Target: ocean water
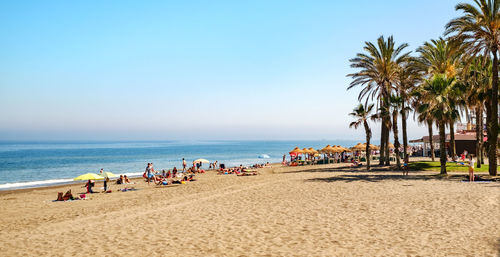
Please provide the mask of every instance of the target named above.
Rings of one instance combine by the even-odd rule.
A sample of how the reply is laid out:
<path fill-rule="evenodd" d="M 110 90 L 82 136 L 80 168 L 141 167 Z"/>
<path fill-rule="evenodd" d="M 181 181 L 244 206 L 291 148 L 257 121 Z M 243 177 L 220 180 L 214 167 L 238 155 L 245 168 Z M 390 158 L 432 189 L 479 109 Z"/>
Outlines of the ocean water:
<path fill-rule="evenodd" d="M 75 176 L 90 172 L 98 173 L 101 168 L 116 174 L 126 174 L 130 176 L 142 175 L 148 162 L 153 162 L 156 170 L 169 169 L 182 167 L 182 158 L 185 158 L 189 165 L 194 159 L 203 158 L 212 162 L 216 160 L 229 166 L 250 165 L 258 163 L 275 162 L 281 162 L 282 156 L 297 146 L 304 147 L 322 148 L 328 144 L 335 145 L 352 146 L 358 142 L 345 140 L 327 141 L 321 141 L 170 141 L 112 142 L 0 142 L 0 190 L 44 186 L 62 183 L 70 183 Z M 269 158 L 259 158 L 260 155 L 268 155 Z M 204 164 L 204 168 L 208 168 L 208 164 Z"/>

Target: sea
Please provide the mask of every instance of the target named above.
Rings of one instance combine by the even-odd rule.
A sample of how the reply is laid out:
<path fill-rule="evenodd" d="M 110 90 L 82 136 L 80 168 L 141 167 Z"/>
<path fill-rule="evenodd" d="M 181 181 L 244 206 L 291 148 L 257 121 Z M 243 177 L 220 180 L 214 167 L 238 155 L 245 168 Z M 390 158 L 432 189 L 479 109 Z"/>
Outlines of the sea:
<path fill-rule="evenodd" d="M 358 141 L 342 140 L 319 140 L 317 141 L 70 141 L 18 142 L 10 141 L 0 142 L 0 190 L 4 190 L 39 187 L 61 184 L 74 183 L 73 178 L 86 173 L 98 173 L 101 168 L 116 174 L 123 174 L 131 177 L 143 175 L 147 163 L 152 162 L 156 170 L 169 169 L 182 167 L 182 157 L 189 163 L 196 159 L 202 158 L 213 162 L 224 163 L 226 167 L 281 162 L 283 156 L 296 147 L 321 149 L 328 144 L 332 145 L 353 146 Z M 208 164 L 204 164 L 203 168 L 208 168 Z"/>

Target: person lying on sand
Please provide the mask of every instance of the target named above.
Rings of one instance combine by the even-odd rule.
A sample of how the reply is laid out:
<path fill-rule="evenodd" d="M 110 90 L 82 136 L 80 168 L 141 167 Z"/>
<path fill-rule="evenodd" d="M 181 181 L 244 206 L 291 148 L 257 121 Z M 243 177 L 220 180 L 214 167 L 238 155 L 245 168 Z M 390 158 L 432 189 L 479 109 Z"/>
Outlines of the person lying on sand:
<path fill-rule="evenodd" d="M 253 176 L 258 175 L 257 172 L 250 172 L 252 173 L 248 172 L 246 172 L 244 173 L 239 174 L 236 176 Z"/>
<path fill-rule="evenodd" d="M 63 193 L 62 192 L 58 192 L 58 195 L 56 201 L 62 201 L 75 200 L 75 199 L 72 194 L 71 189 L 69 190 L 63 195 Z"/>
<path fill-rule="evenodd" d="M 351 166 L 353 167 L 357 167 L 362 166 L 362 163 L 355 160 L 353 160 Z"/>
<path fill-rule="evenodd" d="M 71 189 L 69 190 L 64 194 L 63 199 L 63 200 L 67 201 L 68 200 L 74 200 L 74 198 L 71 192 Z"/>
<path fill-rule="evenodd" d="M 194 177 L 193 179 L 194 175 L 190 175 L 188 178 L 188 176 L 184 176 L 181 181 L 195 181 Z"/>
<path fill-rule="evenodd" d="M 157 185 L 169 185 L 173 183 L 171 182 L 170 182 L 166 179 L 161 179 L 157 180 L 158 181 L 154 183 Z"/>

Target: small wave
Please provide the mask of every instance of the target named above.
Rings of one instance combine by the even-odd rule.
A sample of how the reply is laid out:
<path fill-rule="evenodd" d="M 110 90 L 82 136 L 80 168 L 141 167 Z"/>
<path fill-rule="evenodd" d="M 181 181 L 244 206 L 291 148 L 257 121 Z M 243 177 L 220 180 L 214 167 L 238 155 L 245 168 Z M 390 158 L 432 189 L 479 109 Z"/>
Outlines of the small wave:
<path fill-rule="evenodd" d="M 20 182 L 12 183 L 0 184 L 0 190 L 16 189 L 29 188 L 47 186 L 53 185 L 62 184 L 73 182 L 73 180 L 71 179 L 52 179 L 50 180 L 37 181 L 25 182 Z"/>

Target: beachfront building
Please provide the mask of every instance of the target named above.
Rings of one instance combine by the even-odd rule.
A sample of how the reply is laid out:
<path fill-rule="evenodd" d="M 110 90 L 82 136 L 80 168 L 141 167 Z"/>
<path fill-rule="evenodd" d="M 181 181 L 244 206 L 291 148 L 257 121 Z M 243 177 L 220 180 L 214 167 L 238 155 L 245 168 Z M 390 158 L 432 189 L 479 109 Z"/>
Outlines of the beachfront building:
<path fill-rule="evenodd" d="M 477 150 L 476 133 L 474 128 L 470 124 L 455 133 L 455 145 L 456 153 L 459 155 L 465 151 L 471 154 L 477 154 Z M 429 136 L 425 136 L 421 138 L 409 141 L 410 143 L 419 145 L 418 151 L 413 154 L 419 156 L 431 157 L 431 149 L 430 140 Z M 439 135 L 433 135 L 432 140 L 436 156 L 439 156 L 440 142 Z M 446 134 L 446 140 L 445 138 L 447 152 L 450 147 L 450 134 Z M 487 139 L 485 134 L 483 134 L 483 140 L 486 141 Z M 461 128 L 460 124 L 458 127 Z"/>

